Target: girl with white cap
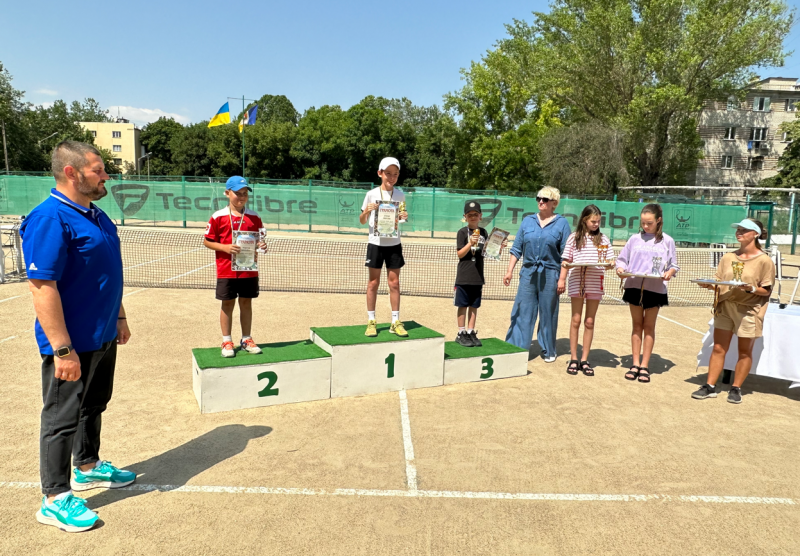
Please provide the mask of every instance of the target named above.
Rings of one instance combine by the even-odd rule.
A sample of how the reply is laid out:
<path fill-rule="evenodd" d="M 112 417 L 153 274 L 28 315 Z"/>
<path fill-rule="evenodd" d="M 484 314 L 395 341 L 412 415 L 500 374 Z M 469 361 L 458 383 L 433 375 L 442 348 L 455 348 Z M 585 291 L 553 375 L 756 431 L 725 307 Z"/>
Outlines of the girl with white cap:
<path fill-rule="evenodd" d="M 741 388 L 752 367 L 752 353 L 755 339 L 762 336 L 763 322 L 775 278 L 775 268 L 772 259 L 761 250 L 759 239 L 766 239 L 766 233 L 760 220 L 746 219 L 730 226 L 736 229 L 736 238 L 740 244 L 739 250 L 723 255 L 714 277 L 719 281 L 734 281 L 733 264 L 742 264 L 741 280 L 744 284 L 737 286 L 717 286 L 720 291 L 714 310 L 714 345 L 709 364 L 706 384 L 691 395 L 695 400 L 717 397 L 715 385 L 723 369 L 726 354 L 734 335 L 738 336 L 738 359 L 735 369 L 735 377 L 727 399 L 731 403 L 741 403 Z M 699 284 L 703 288 L 713 289 L 715 285 Z"/>

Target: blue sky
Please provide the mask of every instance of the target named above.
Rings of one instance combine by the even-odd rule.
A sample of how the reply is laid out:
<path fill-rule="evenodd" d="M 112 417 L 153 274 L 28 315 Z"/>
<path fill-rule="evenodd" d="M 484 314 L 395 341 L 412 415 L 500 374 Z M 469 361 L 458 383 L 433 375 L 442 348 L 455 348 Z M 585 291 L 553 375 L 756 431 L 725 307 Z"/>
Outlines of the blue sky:
<path fill-rule="evenodd" d="M 394 98 L 406 97 L 418 105 L 441 104 L 443 94 L 461 88 L 460 69 L 467 67 L 506 34 L 503 25 L 515 18 L 531 20 L 531 11 L 547 11 L 547 1 L 496 0 L 492 2 L 416 0 L 388 3 L 360 0 L 297 2 L 258 2 L 249 0 L 177 2 L 173 0 L 107 3 L 91 12 L 88 5 L 46 1 L 36 3 L 34 15 L 26 2 L 10 2 L 3 6 L 0 39 L 0 60 L 14 77 L 14 87 L 26 91 L 26 100 L 40 105 L 59 98 L 69 101 L 93 97 L 105 107 L 120 107 L 120 113 L 141 125 L 166 113 L 185 123 L 211 118 L 230 95 L 257 98 L 266 93 L 286 95 L 301 112 L 309 107 L 335 103 L 347 108 L 369 94 Z M 800 76 L 800 33 L 796 25 L 786 43 L 787 49 L 799 51 L 787 59 L 785 67 L 760 70 L 761 75 Z"/>

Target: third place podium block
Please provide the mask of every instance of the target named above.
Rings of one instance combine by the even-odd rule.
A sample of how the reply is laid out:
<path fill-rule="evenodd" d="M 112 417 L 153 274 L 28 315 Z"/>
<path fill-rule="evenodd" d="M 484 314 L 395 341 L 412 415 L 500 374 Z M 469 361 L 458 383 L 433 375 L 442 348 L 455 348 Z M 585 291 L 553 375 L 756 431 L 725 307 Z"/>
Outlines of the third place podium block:
<path fill-rule="evenodd" d="M 264 352 L 254 355 L 238 349 L 234 358 L 222 358 L 220 348 L 193 349 L 193 389 L 202 413 L 208 413 L 324 399 L 330 398 L 330 381 L 331 359 L 329 354 L 308 340 L 259 345 Z"/>
<path fill-rule="evenodd" d="M 352 396 L 443 385 L 444 336 L 413 321 L 403 323 L 410 336 L 401 338 L 389 332 L 390 324 L 377 324 L 378 337 L 364 336 L 366 325 L 337 327 L 311 328 L 311 340 L 331 355 L 331 397 Z"/>
<path fill-rule="evenodd" d="M 520 376 L 527 375 L 528 351 L 495 338 L 482 339 L 483 347 L 465 347 L 455 342 L 445 342 L 444 379 L 444 384 L 450 384 Z"/>

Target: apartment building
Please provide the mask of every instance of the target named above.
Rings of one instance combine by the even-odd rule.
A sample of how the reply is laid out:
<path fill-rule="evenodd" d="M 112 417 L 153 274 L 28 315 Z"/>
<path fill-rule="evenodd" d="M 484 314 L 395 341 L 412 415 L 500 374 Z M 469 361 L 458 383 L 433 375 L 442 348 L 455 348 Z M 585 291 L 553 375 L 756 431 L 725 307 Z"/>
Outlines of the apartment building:
<path fill-rule="evenodd" d="M 126 162 L 136 165 L 139 157 L 144 155 L 143 148 L 140 141 L 141 130 L 125 118 L 118 118 L 112 122 L 78 122 L 82 127 L 92 133 L 95 145 L 111 151 L 114 157 L 114 162 L 121 167 Z"/>
<path fill-rule="evenodd" d="M 733 98 L 726 102 L 706 101 L 699 120 L 698 132 L 704 143 L 704 159 L 699 161 L 695 173 L 690 178 L 690 184 L 697 187 L 698 193 L 716 197 L 745 197 L 743 187 L 758 185 L 761 180 L 777 173 L 777 161 L 788 143 L 787 137 L 779 130 L 780 123 L 794 119 L 800 102 L 800 85 L 797 78 L 772 77 L 753 83 L 743 103 Z M 707 190 L 703 188 L 722 186 L 730 189 L 720 191 Z"/>

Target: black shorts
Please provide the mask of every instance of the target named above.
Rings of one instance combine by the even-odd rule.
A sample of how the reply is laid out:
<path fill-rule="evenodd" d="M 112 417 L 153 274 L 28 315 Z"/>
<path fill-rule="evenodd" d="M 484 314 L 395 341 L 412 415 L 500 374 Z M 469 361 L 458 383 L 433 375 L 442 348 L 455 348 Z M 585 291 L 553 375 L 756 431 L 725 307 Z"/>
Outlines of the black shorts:
<path fill-rule="evenodd" d="M 385 263 L 387 269 L 399 269 L 405 265 L 405 262 L 402 251 L 402 244 L 391 246 L 381 246 L 369 243 L 367 247 L 365 266 L 370 268 L 381 269 Z"/>
<path fill-rule="evenodd" d="M 249 278 L 218 278 L 216 288 L 216 300 L 234 300 L 238 297 L 243 298 L 257 298 L 259 295 L 259 277 L 253 277 Z"/>
<path fill-rule="evenodd" d="M 454 306 L 459 307 L 469 307 L 477 309 L 481 306 L 482 291 L 483 285 L 456 285 L 454 288 Z"/>
<path fill-rule="evenodd" d="M 622 300 L 631 305 L 644 307 L 642 308 L 647 309 L 657 307 L 668 306 L 668 295 L 654 292 L 645 289 L 637 288 L 625 288 Z"/>

